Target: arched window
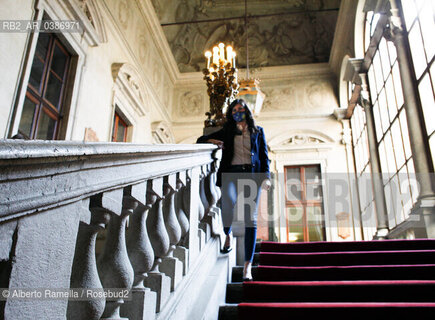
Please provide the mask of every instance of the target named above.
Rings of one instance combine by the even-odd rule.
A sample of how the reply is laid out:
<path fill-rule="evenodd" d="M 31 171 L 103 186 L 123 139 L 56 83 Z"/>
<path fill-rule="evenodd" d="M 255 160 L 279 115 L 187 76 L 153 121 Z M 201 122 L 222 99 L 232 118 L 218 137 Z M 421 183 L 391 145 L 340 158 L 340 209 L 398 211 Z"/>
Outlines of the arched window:
<path fill-rule="evenodd" d="M 380 14 L 376 13 L 375 15 L 373 11 L 370 11 L 366 13 L 365 23 L 364 34 L 364 49 L 366 52 L 370 44 L 371 39 L 373 35 L 378 22 L 380 17 Z"/>
<path fill-rule="evenodd" d="M 380 13 L 374 12 L 375 8 L 371 8 L 367 5 L 363 8 L 366 12 L 364 23 L 364 68 L 367 72 L 370 97 L 375 124 L 375 131 L 380 164 L 383 176 L 383 182 L 390 228 L 404 221 L 409 215 L 411 209 L 417 199 L 418 193 L 416 185 L 415 172 L 408 130 L 408 123 L 405 109 L 403 92 L 395 43 L 386 39 L 383 35 L 389 21 L 389 8 L 376 8 Z M 420 59 L 414 63 L 416 70 L 416 79 L 424 110 L 429 142 L 432 144 L 432 154 L 435 148 L 434 130 L 435 126 L 434 86 L 432 65 L 434 57 L 435 45 L 431 44 L 429 48 L 425 47 L 428 32 L 434 34 L 433 3 L 429 1 L 407 1 L 402 1 L 407 7 L 403 9 L 409 33 L 411 50 L 414 60 Z M 364 143 L 356 138 L 363 133 L 360 117 L 362 109 L 356 105 L 351 123 L 354 139 L 353 143 L 357 175 L 364 171 L 365 149 L 361 147 Z M 410 5 L 414 6 L 414 10 L 408 9 Z M 362 211 L 365 203 L 361 203 Z M 420 41 L 418 45 L 416 38 Z"/>
<path fill-rule="evenodd" d="M 432 155 L 432 160 L 435 161 L 435 103 L 434 99 L 435 79 L 435 69 L 434 65 L 435 47 L 434 35 L 435 29 L 435 2 L 429 0 L 423 1 L 407 0 L 402 2 L 403 14 L 406 26 L 408 32 L 408 36 L 418 90 L 423 109 L 423 115 L 425 123 Z"/>
<path fill-rule="evenodd" d="M 388 42 L 382 37 L 378 44 L 377 50 L 372 59 L 368 72 L 371 99 L 373 104 L 373 108 L 381 167 L 384 174 L 385 188 L 388 212 L 395 213 L 395 220 L 390 216 L 390 227 L 401 222 L 408 217 L 409 211 L 416 200 L 417 195 L 412 192 L 410 188 L 410 177 L 414 172 L 414 168 L 409 137 L 402 89 L 396 50 L 395 46 L 392 42 Z M 405 198 L 412 199 L 406 203 L 395 201 L 388 201 L 398 192 Z"/>

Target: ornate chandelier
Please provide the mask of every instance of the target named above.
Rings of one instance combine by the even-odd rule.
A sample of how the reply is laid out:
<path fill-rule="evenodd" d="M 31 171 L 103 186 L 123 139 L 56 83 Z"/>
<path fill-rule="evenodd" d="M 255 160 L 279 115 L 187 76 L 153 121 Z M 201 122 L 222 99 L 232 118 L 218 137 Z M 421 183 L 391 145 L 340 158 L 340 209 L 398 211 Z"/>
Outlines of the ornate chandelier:
<path fill-rule="evenodd" d="M 234 99 L 238 93 L 239 85 L 237 79 L 236 58 L 236 53 L 231 46 L 227 46 L 223 43 L 218 43 L 220 44 L 212 48 L 213 54 L 209 51 L 204 52 L 207 59 L 207 68 L 203 70 L 204 76 L 208 89 L 207 91 L 210 98 L 210 111 L 205 114 L 209 117 L 205 122 L 205 127 L 218 127 L 224 125 L 225 119 L 223 112 L 224 107 L 227 106 L 229 101 Z"/>

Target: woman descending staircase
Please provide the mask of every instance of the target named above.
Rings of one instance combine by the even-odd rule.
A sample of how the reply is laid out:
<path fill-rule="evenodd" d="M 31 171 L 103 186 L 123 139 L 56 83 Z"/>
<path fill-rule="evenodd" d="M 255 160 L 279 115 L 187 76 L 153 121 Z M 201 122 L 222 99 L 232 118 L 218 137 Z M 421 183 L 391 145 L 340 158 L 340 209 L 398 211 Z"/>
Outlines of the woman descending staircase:
<path fill-rule="evenodd" d="M 435 319 L 435 239 L 418 239 L 414 240 L 390 240 L 339 242 L 285 243 L 262 242 L 254 260 L 259 264 L 253 268 L 253 282 L 241 282 L 241 267 L 234 267 L 232 277 L 232 282 L 227 285 L 226 305 L 220 308 L 219 320 L 240 319 L 289 319 L 319 317 L 351 317 L 355 319 L 404 319 L 408 317 L 419 319 Z"/>

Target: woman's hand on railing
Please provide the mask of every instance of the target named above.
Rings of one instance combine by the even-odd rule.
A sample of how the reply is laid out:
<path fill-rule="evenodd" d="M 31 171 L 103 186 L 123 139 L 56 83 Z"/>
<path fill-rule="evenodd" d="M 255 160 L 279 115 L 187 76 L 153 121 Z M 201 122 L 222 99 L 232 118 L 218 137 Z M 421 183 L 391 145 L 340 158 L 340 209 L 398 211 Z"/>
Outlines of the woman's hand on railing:
<path fill-rule="evenodd" d="M 263 189 L 266 189 L 264 190 L 269 191 L 271 187 L 271 180 L 268 178 L 264 180 L 262 184 Z"/>
<path fill-rule="evenodd" d="M 206 141 L 209 143 L 211 143 L 217 145 L 219 149 L 223 149 L 224 148 L 224 144 L 223 141 L 218 140 L 214 139 L 210 139 Z"/>

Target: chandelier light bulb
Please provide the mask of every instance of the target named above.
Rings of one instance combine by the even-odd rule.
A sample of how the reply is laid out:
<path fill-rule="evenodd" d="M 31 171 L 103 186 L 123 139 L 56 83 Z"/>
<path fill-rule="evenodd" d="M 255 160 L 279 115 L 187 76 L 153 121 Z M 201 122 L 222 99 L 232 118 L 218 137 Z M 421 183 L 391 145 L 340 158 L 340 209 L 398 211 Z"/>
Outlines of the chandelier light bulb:
<path fill-rule="evenodd" d="M 224 50 L 225 46 L 224 43 L 219 43 L 219 56 L 220 56 L 219 58 L 222 62 L 224 65 L 225 61 L 225 54 Z"/>
<path fill-rule="evenodd" d="M 211 67 L 210 66 L 210 59 L 212 55 L 210 51 L 206 51 L 205 54 L 206 59 L 207 57 L 207 68 Z"/>
<path fill-rule="evenodd" d="M 227 52 L 227 57 L 226 55 L 227 59 L 225 60 L 231 64 L 233 62 L 231 61 L 233 56 L 232 55 L 232 50 L 233 50 L 231 46 L 227 46 L 226 50 Z"/>
<path fill-rule="evenodd" d="M 213 50 L 213 63 L 217 65 L 218 67 L 219 63 L 219 49 L 216 45 L 212 50 Z"/>

